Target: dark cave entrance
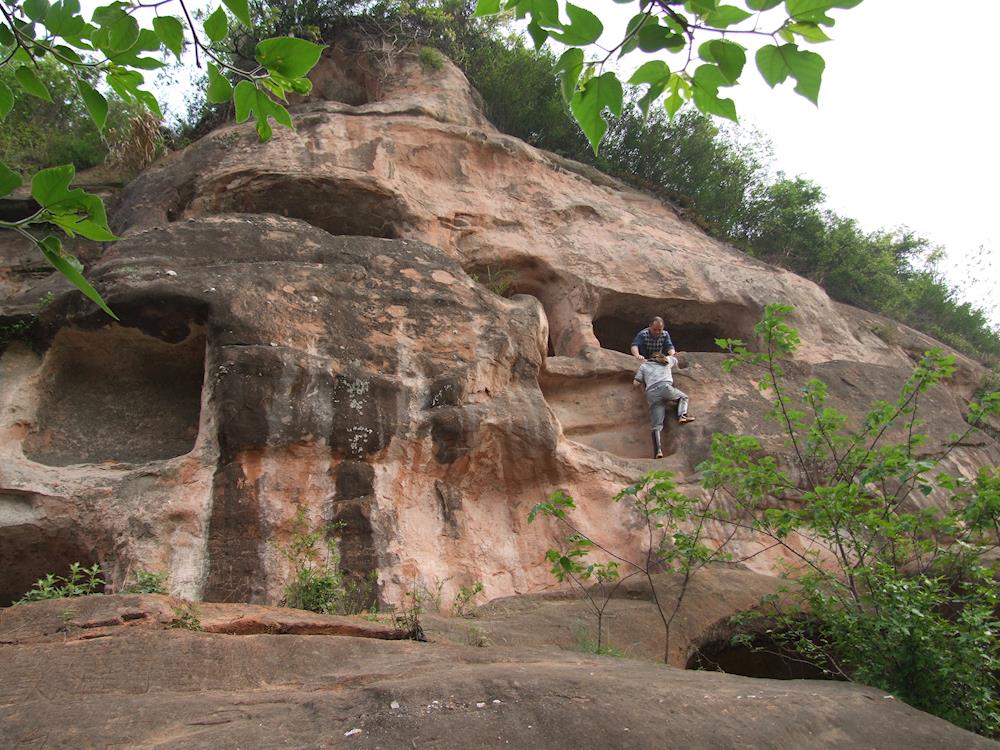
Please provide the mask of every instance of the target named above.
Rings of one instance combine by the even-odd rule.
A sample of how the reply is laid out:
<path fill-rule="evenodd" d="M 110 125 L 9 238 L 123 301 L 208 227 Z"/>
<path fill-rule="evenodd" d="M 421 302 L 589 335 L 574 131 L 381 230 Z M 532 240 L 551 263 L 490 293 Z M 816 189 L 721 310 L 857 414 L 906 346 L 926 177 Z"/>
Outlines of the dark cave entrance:
<path fill-rule="evenodd" d="M 788 680 L 793 679 L 817 679 L 826 680 L 833 679 L 816 666 L 805 662 L 796 653 L 785 648 L 764 636 L 758 636 L 749 644 L 734 644 L 728 639 L 713 641 L 704 644 L 689 658 L 685 668 L 694 670 L 720 671 L 725 673 L 757 678 Z"/>
<path fill-rule="evenodd" d="M 190 309 L 183 300 L 122 301 L 114 306 L 124 325 L 112 324 L 97 328 L 63 328 L 56 333 L 43 361 L 40 384 L 41 396 L 33 430 L 22 443 L 25 455 L 32 460 L 52 466 L 105 462 L 142 463 L 184 455 L 194 448 L 199 428 L 206 342 L 200 311 Z"/>
<path fill-rule="evenodd" d="M 213 212 L 228 212 L 277 215 L 302 220 L 333 235 L 373 237 L 387 239 L 401 239 L 403 229 L 408 223 L 409 215 L 398 196 L 372 183 L 366 187 L 355 180 L 341 180 L 311 177 L 305 175 L 273 173 L 255 176 L 252 180 L 220 192 L 218 197 L 209 208 Z"/>
<path fill-rule="evenodd" d="M 77 562 L 87 568 L 98 562 L 95 548 L 83 542 L 77 528 L 69 523 L 53 526 L 42 526 L 32 522 L 29 497 L 0 493 L 0 516 L 19 512 L 26 517 L 24 522 L 0 526 L 0 606 L 9 606 L 18 600 L 34 587 L 36 582 L 50 573 L 60 577 L 68 575 L 71 564 Z"/>
<path fill-rule="evenodd" d="M 616 295 L 603 301 L 593 319 L 594 334 L 603 348 L 628 353 L 635 335 L 649 324 L 654 317 L 662 317 L 676 349 L 685 352 L 722 352 L 714 341 L 719 338 L 738 338 L 748 342 L 753 339 L 753 327 L 758 316 L 756 308 L 744 307 L 728 303 L 706 303 L 668 299 L 660 300 L 628 295 Z"/>

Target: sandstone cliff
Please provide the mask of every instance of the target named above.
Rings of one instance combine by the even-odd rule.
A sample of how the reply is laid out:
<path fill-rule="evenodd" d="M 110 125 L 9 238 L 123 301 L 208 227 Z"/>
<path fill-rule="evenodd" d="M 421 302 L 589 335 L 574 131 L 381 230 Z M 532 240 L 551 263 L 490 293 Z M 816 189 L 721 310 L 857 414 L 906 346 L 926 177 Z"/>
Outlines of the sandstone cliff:
<path fill-rule="evenodd" d="M 344 522 L 344 569 L 357 575 L 376 571 L 383 600 L 394 603 L 415 583 L 445 582 L 445 595 L 480 579 L 489 598 L 542 590 L 553 585 L 542 556 L 556 530 L 525 522 L 529 508 L 557 487 L 567 488 L 581 503 L 580 524 L 627 550 L 641 545 L 612 494 L 651 467 L 671 468 L 690 484 L 716 430 L 781 438 L 762 417 L 770 405 L 748 378 L 723 375 L 714 337 L 745 338 L 769 301 L 790 301 L 804 342 L 791 376 L 826 378 L 835 404 L 856 416 L 872 398 L 890 396 L 930 339 L 900 326 L 899 344 L 883 342 L 877 317 L 833 302 L 814 283 L 761 263 L 707 236 L 658 200 L 496 131 L 481 115 L 475 93 L 453 65 L 429 72 L 404 54 L 384 78 L 359 69 L 335 52 L 318 68 L 316 94 L 293 107 L 296 128 L 260 145 L 250 125 L 228 125 L 160 161 L 123 190 L 113 206 L 113 224 L 124 240 L 89 252 L 89 274 L 122 319 L 116 325 L 58 279 L 41 273 L 25 248 L 4 239 L 0 313 L 9 321 L 30 314 L 46 291 L 55 293 L 30 344 L 12 343 L 0 357 L 0 601 L 16 599 L 39 576 L 74 561 L 100 562 L 115 583 L 137 568 L 168 570 L 176 595 L 214 601 L 277 602 L 289 571 L 278 550 L 299 507 L 313 520 Z M 644 401 L 629 385 L 635 363 L 624 354 L 635 330 L 659 313 L 684 356 L 677 383 L 690 394 L 697 423 L 667 428 L 667 459 L 649 461 Z M 938 443 L 964 426 L 962 414 L 982 372 L 962 357 L 956 383 L 931 394 L 931 436 Z M 980 433 L 948 459 L 965 474 L 1000 456 L 997 441 Z M 752 566 L 767 573 L 776 561 L 760 554 Z"/>

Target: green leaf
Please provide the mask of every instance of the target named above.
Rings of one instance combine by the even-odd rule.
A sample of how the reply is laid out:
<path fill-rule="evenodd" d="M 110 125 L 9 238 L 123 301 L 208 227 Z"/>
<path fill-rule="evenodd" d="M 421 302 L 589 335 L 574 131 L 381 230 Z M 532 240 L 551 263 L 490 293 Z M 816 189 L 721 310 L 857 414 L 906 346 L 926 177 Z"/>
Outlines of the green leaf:
<path fill-rule="evenodd" d="M 246 122 L 249 118 L 253 110 L 256 103 L 256 87 L 250 82 L 246 80 L 242 80 L 236 85 L 234 93 L 235 118 L 238 123 Z"/>
<path fill-rule="evenodd" d="M 4 164 L 0 161 L 0 197 L 4 197 L 12 192 L 22 185 L 22 178 L 16 173 L 11 170 Z"/>
<path fill-rule="evenodd" d="M 49 5 L 47 0 L 25 0 L 22 4 L 22 9 L 27 16 L 32 20 L 38 22 L 43 22 L 49 9 Z"/>
<path fill-rule="evenodd" d="M 731 84 L 716 65 L 706 64 L 701 66 L 696 70 L 692 80 L 692 94 L 695 105 L 703 112 L 720 116 L 737 121 L 735 105 L 731 99 L 723 99 L 718 96 L 718 88 Z"/>
<path fill-rule="evenodd" d="M 14 96 L 10 89 L 4 82 L 0 81 L 0 120 L 4 120 L 13 107 L 14 101 Z"/>
<path fill-rule="evenodd" d="M 707 14 L 704 18 L 706 25 L 721 29 L 742 22 L 753 15 L 742 8 L 727 5 L 719 7 Z"/>
<path fill-rule="evenodd" d="M 474 16 L 479 17 L 496 14 L 500 12 L 501 0 L 477 0 Z"/>
<path fill-rule="evenodd" d="M 103 130 L 108 114 L 108 103 L 105 97 L 91 86 L 88 82 L 81 78 L 77 82 L 77 87 L 92 120 L 99 131 Z"/>
<path fill-rule="evenodd" d="M 787 61 L 791 76 L 798 82 L 794 91 L 818 105 L 818 96 L 823 72 L 825 68 L 825 60 L 817 53 L 796 49 L 787 57 Z M 786 45 L 792 47 L 795 45 Z"/>
<path fill-rule="evenodd" d="M 673 52 L 681 51 L 687 44 L 685 37 L 674 32 L 668 28 L 654 23 L 650 23 L 642 27 L 637 34 L 639 48 L 645 52 L 656 52 L 662 49 L 667 49 Z"/>
<path fill-rule="evenodd" d="M 780 49 L 774 45 L 767 45 L 757 50 L 756 59 L 757 68 L 768 85 L 772 88 L 785 81 L 790 73 L 790 69 Z"/>
<path fill-rule="evenodd" d="M 15 71 L 14 76 L 26 93 L 46 101 L 52 102 L 51 97 L 46 87 L 37 77 L 33 70 L 27 65 L 20 65 Z"/>
<path fill-rule="evenodd" d="M 810 23 L 794 23 L 787 26 L 788 31 L 798 35 L 810 43 L 820 43 L 830 41 L 830 37 L 826 33 L 820 26 Z"/>
<path fill-rule="evenodd" d="M 654 60 L 643 64 L 628 81 L 631 85 L 649 84 L 647 91 L 637 102 L 642 112 L 644 117 L 648 116 L 650 106 L 664 91 L 671 76 L 669 68 L 664 61 Z"/>
<path fill-rule="evenodd" d="M 540 26 L 533 18 L 527 27 L 528 32 L 532 39 L 536 50 L 540 50 L 542 46 L 549 37 L 549 32 Z"/>
<path fill-rule="evenodd" d="M 32 177 L 32 196 L 42 207 L 49 208 L 69 195 L 68 187 L 75 174 L 75 167 L 71 164 L 41 170 Z"/>
<path fill-rule="evenodd" d="M 680 75 L 675 73 L 671 77 L 668 87 L 670 91 L 664 102 L 664 108 L 670 118 L 674 117 L 684 103 L 686 95 L 689 95 L 689 85 Z"/>
<path fill-rule="evenodd" d="M 80 5 L 79 0 L 64 0 L 52 4 L 46 16 L 44 23 L 46 27 L 53 35 L 69 39 L 79 36 L 87 28 L 87 23 L 80 15 Z"/>
<path fill-rule="evenodd" d="M 746 5 L 751 9 L 757 11 L 763 11 L 772 9 L 783 2 L 785 0 L 746 0 Z"/>
<path fill-rule="evenodd" d="M 569 26 L 563 25 L 561 33 L 550 32 L 553 38 L 567 45 L 584 46 L 596 42 L 602 34 L 604 29 L 603 24 L 597 16 L 585 9 L 567 2 L 566 7 L 566 12 L 570 20 Z"/>
<path fill-rule="evenodd" d="M 861 0 L 786 0 L 785 4 L 788 15 L 798 21 L 817 23 L 829 26 L 835 22 L 827 15 L 827 11 L 836 8 L 852 8 L 860 4 Z"/>
<path fill-rule="evenodd" d="M 641 65 L 629 79 L 628 83 L 632 85 L 637 85 L 645 83 L 650 84 L 654 84 L 662 82 L 669 78 L 671 73 L 668 66 L 664 61 L 658 60 L 652 60 Z"/>
<path fill-rule="evenodd" d="M 106 79 L 108 83 L 117 94 L 127 101 L 132 101 L 137 95 L 139 90 L 138 87 L 143 84 L 144 78 L 142 74 L 137 71 L 125 69 L 118 67 L 109 73 Z"/>
<path fill-rule="evenodd" d="M 603 115 L 606 108 L 619 117 L 622 111 L 623 91 L 621 83 L 613 72 L 607 72 L 600 76 L 594 77 L 586 82 L 581 91 L 577 92 L 571 101 L 571 111 L 590 142 L 595 154 L 608 127 Z"/>
<path fill-rule="evenodd" d="M 204 30 L 206 34 L 212 42 L 218 42 L 224 40 L 228 33 L 228 20 L 224 10 L 220 7 L 217 7 L 214 12 L 210 14 L 204 23 Z"/>
<path fill-rule="evenodd" d="M 526 10 L 530 13 L 532 20 L 541 26 L 551 28 L 560 29 L 564 27 L 559 18 L 559 5 L 558 0 L 523 0 L 521 3 Z"/>
<path fill-rule="evenodd" d="M 119 320 L 100 295 L 90 284 L 81 273 L 82 266 L 76 258 L 63 252 L 60 241 L 57 237 L 50 235 L 37 243 L 47 261 L 61 273 L 82 292 L 112 318 Z"/>
<path fill-rule="evenodd" d="M 213 63 L 208 64 L 208 84 L 206 94 L 208 101 L 213 104 L 221 104 L 229 101 L 233 93 L 233 88 L 229 80 L 219 72 L 218 67 Z"/>
<path fill-rule="evenodd" d="M 711 51 L 711 62 L 716 63 L 724 77 L 732 84 L 736 83 L 740 77 L 746 62 L 746 56 L 744 48 L 737 43 L 724 39 L 709 41 L 707 45 Z"/>
<path fill-rule="evenodd" d="M 250 30 L 253 26 L 248 4 L 248 0 L 222 0 L 225 5 L 242 24 Z"/>
<path fill-rule="evenodd" d="M 98 22 L 101 27 L 100 31 L 94 34 L 94 43 L 109 56 L 126 51 L 133 47 L 140 37 L 140 28 L 135 18 L 125 12 L 120 8 L 107 6 L 103 9 L 99 9 L 94 12 L 94 20 Z M 98 13 L 104 9 L 105 13 Z"/>
<path fill-rule="evenodd" d="M 582 49 L 576 48 L 570 48 L 565 51 L 556 64 L 555 71 L 560 80 L 561 90 L 564 101 L 569 102 L 573 97 L 583 69 L 584 61 L 584 53 Z"/>
<path fill-rule="evenodd" d="M 685 8 L 693 13 L 704 15 L 712 11 L 718 6 L 719 0 L 687 0 L 685 3 Z"/>
<path fill-rule="evenodd" d="M 289 37 L 278 37 L 264 40 L 257 44 L 255 57 L 258 62 L 270 71 L 276 72 L 289 78 L 294 78 L 305 76 L 315 65 L 319 59 L 324 47 L 305 40 Z"/>
<path fill-rule="evenodd" d="M 167 49 L 180 59 L 183 47 L 184 40 L 183 25 L 179 20 L 173 17 L 165 16 L 153 18 L 153 28 L 159 39 Z"/>
<path fill-rule="evenodd" d="M 147 91 L 141 90 L 137 90 L 135 93 L 136 99 L 140 102 L 152 113 L 158 117 L 163 117 L 158 102 L 153 94 Z"/>

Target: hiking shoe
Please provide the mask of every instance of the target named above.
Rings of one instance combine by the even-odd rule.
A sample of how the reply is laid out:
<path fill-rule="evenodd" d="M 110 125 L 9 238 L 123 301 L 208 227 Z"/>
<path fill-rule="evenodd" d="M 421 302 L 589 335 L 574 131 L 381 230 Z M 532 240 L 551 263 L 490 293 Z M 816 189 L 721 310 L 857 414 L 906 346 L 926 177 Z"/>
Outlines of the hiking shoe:
<path fill-rule="evenodd" d="M 678 421 L 681 425 L 682 424 L 688 423 L 696 420 L 694 417 L 687 415 L 679 418 Z"/>

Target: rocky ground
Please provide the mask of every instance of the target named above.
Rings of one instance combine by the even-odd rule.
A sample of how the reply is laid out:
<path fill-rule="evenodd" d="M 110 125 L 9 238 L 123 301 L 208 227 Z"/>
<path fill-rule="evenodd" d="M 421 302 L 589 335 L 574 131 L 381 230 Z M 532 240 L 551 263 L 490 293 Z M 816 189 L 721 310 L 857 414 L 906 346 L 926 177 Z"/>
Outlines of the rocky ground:
<path fill-rule="evenodd" d="M 587 655 L 546 645 L 541 634 L 534 645 L 460 645 L 439 637 L 431 623 L 428 643 L 394 639 L 391 629 L 359 619 L 326 617 L 292 610 L 192 603 L 155 596 L 112 596 L 42 602 L 0 611 L 0 734 L 5 748 L 134 748 L 174 750 L 212 748 L 526 748 L 865 748 L 919 750 L 996 748 L 1000 745 L 913 709 L 878 690 L 837 682 L 756 679 L 669 667 L 643 660 Z M 204 631 L 185 629 L 180 613 L 194 606 Z M 236 635 L 223 634 L 225 623 L 265 622 L 266 628 L 235 628 Z"/>

